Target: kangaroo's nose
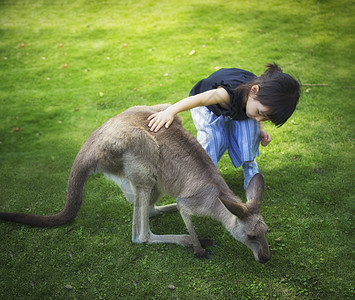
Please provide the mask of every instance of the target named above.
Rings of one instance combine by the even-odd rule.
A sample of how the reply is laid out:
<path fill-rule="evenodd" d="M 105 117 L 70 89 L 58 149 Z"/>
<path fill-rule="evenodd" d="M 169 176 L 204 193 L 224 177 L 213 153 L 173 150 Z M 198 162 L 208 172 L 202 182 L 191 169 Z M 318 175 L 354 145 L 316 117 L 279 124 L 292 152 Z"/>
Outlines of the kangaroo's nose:
<path fill-rule="evenodd" d="M 265 263 L 269 261 L 271 257 L 271 255 L 264 255 L 260 253 L 259 252 L 258 258 L 260 263 L 264 264 Z"/>

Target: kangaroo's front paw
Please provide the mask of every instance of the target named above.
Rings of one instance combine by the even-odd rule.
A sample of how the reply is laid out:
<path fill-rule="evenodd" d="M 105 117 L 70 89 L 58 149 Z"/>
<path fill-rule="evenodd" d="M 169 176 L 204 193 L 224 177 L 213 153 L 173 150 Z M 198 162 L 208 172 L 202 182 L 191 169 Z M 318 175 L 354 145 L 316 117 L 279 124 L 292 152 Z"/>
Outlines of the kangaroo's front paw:
<path fill-rule="evenodd" d="M 205 249 L 201 248 L 196 250 L 194 250 L 194 255 L 196 258 L 205 259 L 203 258 L 209 259 L 209 255 L 208 257 L 209 252 Z"/>

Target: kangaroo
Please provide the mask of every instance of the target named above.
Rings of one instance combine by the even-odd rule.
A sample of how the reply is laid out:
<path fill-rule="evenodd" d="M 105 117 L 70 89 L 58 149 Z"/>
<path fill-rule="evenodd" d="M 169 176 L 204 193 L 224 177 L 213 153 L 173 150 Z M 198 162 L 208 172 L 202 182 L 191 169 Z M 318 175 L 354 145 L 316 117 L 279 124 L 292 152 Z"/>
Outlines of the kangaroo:
<path fill-rule="evenodd" d="M 132 242 L 137 243 L 172 243 L 193 247 L 195 256 L 200 257 L 207 257 L 207 251 L 204 247 L 210 244 L 211 240 L 199 239 L 192 224 L 191 215 L 209 216 L 221 222 L 234 238 L 251 249 L 256 260 L 263 264 L 271 258 L 266 235 L 268 228 L 259 212 L 264 189 L 264 181 L 262 175 L 258 173 L 253 177 L 246 190 L 247 203 L 243 203 L 230 189 L 205 151 L 191 134 L 182 127 L 180 117 L 176 117 L 169 129 L 162 128 L 156 133 L 149 131 L 147 116 L 164 109 L 168 105 L 157 105 L 155 106 L 135 106 L 110 119 L 95 131 L 83 145 L 76 157 L 69 176 L 65 206 L 62 211 L 54 215 L 43 216 L 24 214 L 0 212 L 0 219 L 40 227 L 63 225 L 76 217 L 81 206 L 83 196 L 84 184 L 91 173 L 102 172 L 120 187 L 127 200 L 133 204 Z M 157 235 L 152 233 L 149 226 L 149 217 L 175 210 L 179 210 L 189 234 L 183 235 Z M 164 193 L 176 198 L 176 203 L 162 206 L 154 205 Z"/>

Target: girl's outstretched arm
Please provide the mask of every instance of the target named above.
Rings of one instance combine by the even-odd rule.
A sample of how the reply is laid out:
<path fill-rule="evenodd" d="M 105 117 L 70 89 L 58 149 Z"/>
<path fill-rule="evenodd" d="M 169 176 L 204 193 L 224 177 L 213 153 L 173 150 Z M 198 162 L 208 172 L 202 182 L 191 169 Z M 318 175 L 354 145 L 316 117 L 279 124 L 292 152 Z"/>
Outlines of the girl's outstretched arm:
<path fill-rule="evenodd" d="M 153 114 L 148 117 L 150 130 L 156 132 L 165 125 L 167 129 L 172 123 L 176 114 L 200 106 L 205 106 L 215 104 L 220 104 L 224 106 L 229 106 L 230 102 L 230 98 L 228 92 L 222 88 L 221 88 L 211 90 L 192 96 L 185 98 L 170 106 L 165 110 L 158 113 Z"/>

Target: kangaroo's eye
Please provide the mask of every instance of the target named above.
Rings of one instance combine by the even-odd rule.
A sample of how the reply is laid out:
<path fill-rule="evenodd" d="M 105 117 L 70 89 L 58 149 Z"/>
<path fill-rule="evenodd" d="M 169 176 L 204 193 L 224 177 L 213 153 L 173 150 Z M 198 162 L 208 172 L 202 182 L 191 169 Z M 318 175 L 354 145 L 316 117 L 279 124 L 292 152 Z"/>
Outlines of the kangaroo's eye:
<path fill-rule="evenodd" d="M 256 239 L 256 235 L 248 234 L 247 236 L 249 240 L 255 240 Z"/>

